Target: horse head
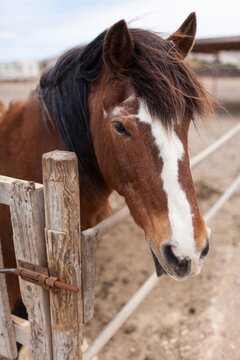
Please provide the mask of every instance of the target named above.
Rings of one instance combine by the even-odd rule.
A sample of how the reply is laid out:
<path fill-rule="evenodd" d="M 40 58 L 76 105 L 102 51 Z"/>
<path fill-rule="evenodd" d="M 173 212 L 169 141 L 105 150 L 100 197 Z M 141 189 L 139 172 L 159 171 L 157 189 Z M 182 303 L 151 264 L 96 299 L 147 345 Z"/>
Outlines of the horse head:
<path fill-rule="evenodd" d="M 43 75 L 40 83 L 41 89 L 39 97 L 47 111 L 45 117 L 55 119 L 63 144 L 67 150 L 75 151 L 78 157 L 81 188 L 88 192 L 88 198 L 92 198 L 95 205 L 103 195 L 107 198 L 113 188 L 125 198 L 134 219 L 145 232 L 147 241 L 152 252 L 158 276 L 164 271 L 175 278 L 180 279 L 199 273 L 204 258 L 208 252 L 209 242 L 209 231 L 199 210 L 190 171 L 188 151 L 188 133 L 190 122 L 211 108 L 208 94 L 184 60 L 193 45 L 196 29 L 196 18 L 193 12 L 175 33 L 165 40 L 155 33 L 139 29 L 129 29 L 125 21 L 120 21 L 104 32 L 85 47 L 77 47 L 64 54 L 57 62 L 55 66 Z"/>
<path fill-rule="evenodd" d="M 103 68 L 101 77 L 92 84 L 89 96 L 90 130 L 99 169 L 107 184 L 124 197 L 135 221 L 144 230 L 146 238 L 152 252 L 158 276 L 164 271 L 178 280 L 199 273 L 204 259 L 208 252 L 210 231 L 207 227 L 199 210 L 190 171 L 188 151 L 188 131 L 191 120 L 197 115 L 202 115 L 209 105 L 207 94 L 193 73 L 185 63 L 184 59 L 193 46 L 196 29 L 196 14 L 190 14 L 178 31 L 165 40 L 153 33 L 136 29 L 129 29 L 123 20 L 112 26 L 105 35 L 103 46 Z"/>

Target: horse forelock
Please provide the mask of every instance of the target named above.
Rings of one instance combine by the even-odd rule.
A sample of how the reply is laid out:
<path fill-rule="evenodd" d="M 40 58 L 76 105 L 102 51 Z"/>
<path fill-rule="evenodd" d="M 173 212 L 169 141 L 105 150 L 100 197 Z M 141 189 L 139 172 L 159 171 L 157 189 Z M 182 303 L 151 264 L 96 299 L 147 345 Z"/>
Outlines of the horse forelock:
<path fill-rule="evenodd" d="M 165 40 L 155 33 L 138 29 L 132 29 L 131 33 L 134 39 L 135 47 L 135 51 L 129 73 L 135 90 L 137 95 L 146 105 L 151 116 L 159 119 L 164 127 L 171 127 L 178 121 L 185 118 L 186 113 L 193 119 L 199 116 L 202 116 L 208 112 L 212 111 L 211 98 L 199 81 L 191 68 L 184 60 L 171 42 Z"/>

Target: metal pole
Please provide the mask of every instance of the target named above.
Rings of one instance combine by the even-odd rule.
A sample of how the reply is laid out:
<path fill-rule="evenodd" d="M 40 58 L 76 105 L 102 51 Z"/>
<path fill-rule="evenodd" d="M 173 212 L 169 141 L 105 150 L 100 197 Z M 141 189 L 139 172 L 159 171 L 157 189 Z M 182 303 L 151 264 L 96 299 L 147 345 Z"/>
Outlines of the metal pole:
<path fill-rule="evenodd" d="M 211 145 L 197 155 L 192 159 L 190 161 L 190 167 L 192 168 L 199 164 L 199 163 L 214 152 L 227 141 L 232 137 L 239 132 L 240 128 L 240 123 L 234 127 L 226 133 Z"/>
<path fill-rule="evenodd" d="M 134 311 L 140 304 L 146 296 L 155 286 L 158 282 L 159 279 L 154 272 L 149 278 L 139 289 L 114 318 L 113 318 L 91 345 L 83 354 L 83 360 L 91 360 L 103 347 L 111 338 L 123 324 Z"/>
<path fill-rule="evenodd" d="M 122 309 L 110 322 L 105 328 L 98 336 L 84 353 L 82 359 L 85 360 L 90 360 L 99 352 L 133 312 L 150 292 L 154 288 L 158 282 L 159 278 L 157 278 L 154 272 L 126 304 Z M 237 188 L 240 184 L 240 174 L 233 183 L 224 193 L 219 199 L 208 211 L 205 216 L 206 221 L 210 221 L 212 218 L 222 206 L 229 198 Z"/>
<path fill-rule="evenodd" d="M 208 222 L 218 211 L 229 198 L 237 189 L 240 185 L 240 174 L 236 179 L 223 194 L 217 201 L 207 212 L 204 217 L 205 221 Z"/>
<path fill-rule="evenodd" d="M 131 214 L 130 213 L 129 209 L 125 204 L 125 206 L 115 213 L 98 224 L 94 227 L 92 228 L 97 230 L 97 239 L 101 239 L 105 234 L 111 230 L 127 217 Z"/>

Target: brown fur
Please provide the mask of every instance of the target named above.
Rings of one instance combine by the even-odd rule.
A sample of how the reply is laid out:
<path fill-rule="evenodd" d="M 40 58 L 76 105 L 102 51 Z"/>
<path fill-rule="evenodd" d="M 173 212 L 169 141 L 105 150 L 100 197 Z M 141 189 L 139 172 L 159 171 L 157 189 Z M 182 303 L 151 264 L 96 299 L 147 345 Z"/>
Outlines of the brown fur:
<path fill-rule="evenodd" d="M 6 109 L 3 103 L 0 101 L 0 116 L 4 113 Z"/>
<path fill-rule="evenodd" d="M 191 50 L 193 46 L 195 38 L 197 26 L 196 21 L 196 17 L 195 13 L 191 13 L 183 23 L 179 29 L 173 34 L 168 38 L 168 41 L 172 41 L 172 42 L 181 55 L 185 58 Z"/>

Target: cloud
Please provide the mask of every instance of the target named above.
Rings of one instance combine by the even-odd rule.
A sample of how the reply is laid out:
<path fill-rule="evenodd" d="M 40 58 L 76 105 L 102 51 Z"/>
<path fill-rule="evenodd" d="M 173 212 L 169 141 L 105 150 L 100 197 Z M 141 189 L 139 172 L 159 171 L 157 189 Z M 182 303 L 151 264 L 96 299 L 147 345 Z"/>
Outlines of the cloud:
<path fill-rule="evenodd" d="M 16 32 L 10 31 L 4 31 L 0 32 L 0 40 L 7 40 L 16 38 L 17 36 Z"/>
<path fill-rule="evenodd" d="M 88 42 L 119 19 L 124 18 L 128 21 L 136 19 L 131 26 L 145 28 L 170 33 L 176 30 L 191 11 L 196 11 L 198 16 L 198 37 L 232 35 L 239 33 L 239 4 L 237 0 L 229 0 L 227 5 L 216 0 L 204 0 L 196 2 L 189 0 L 124 0 L 120 1 L 106 0 L 99 1 L 95 0 L 86 1 L 82 0 L 43 0 L 39 1 L 25 0 L 11 0 L 0 2 L 0 60 L 7 60 L 31 57 L 40 59 L 58 55 L 65 50 L 78 44 Z"/>

